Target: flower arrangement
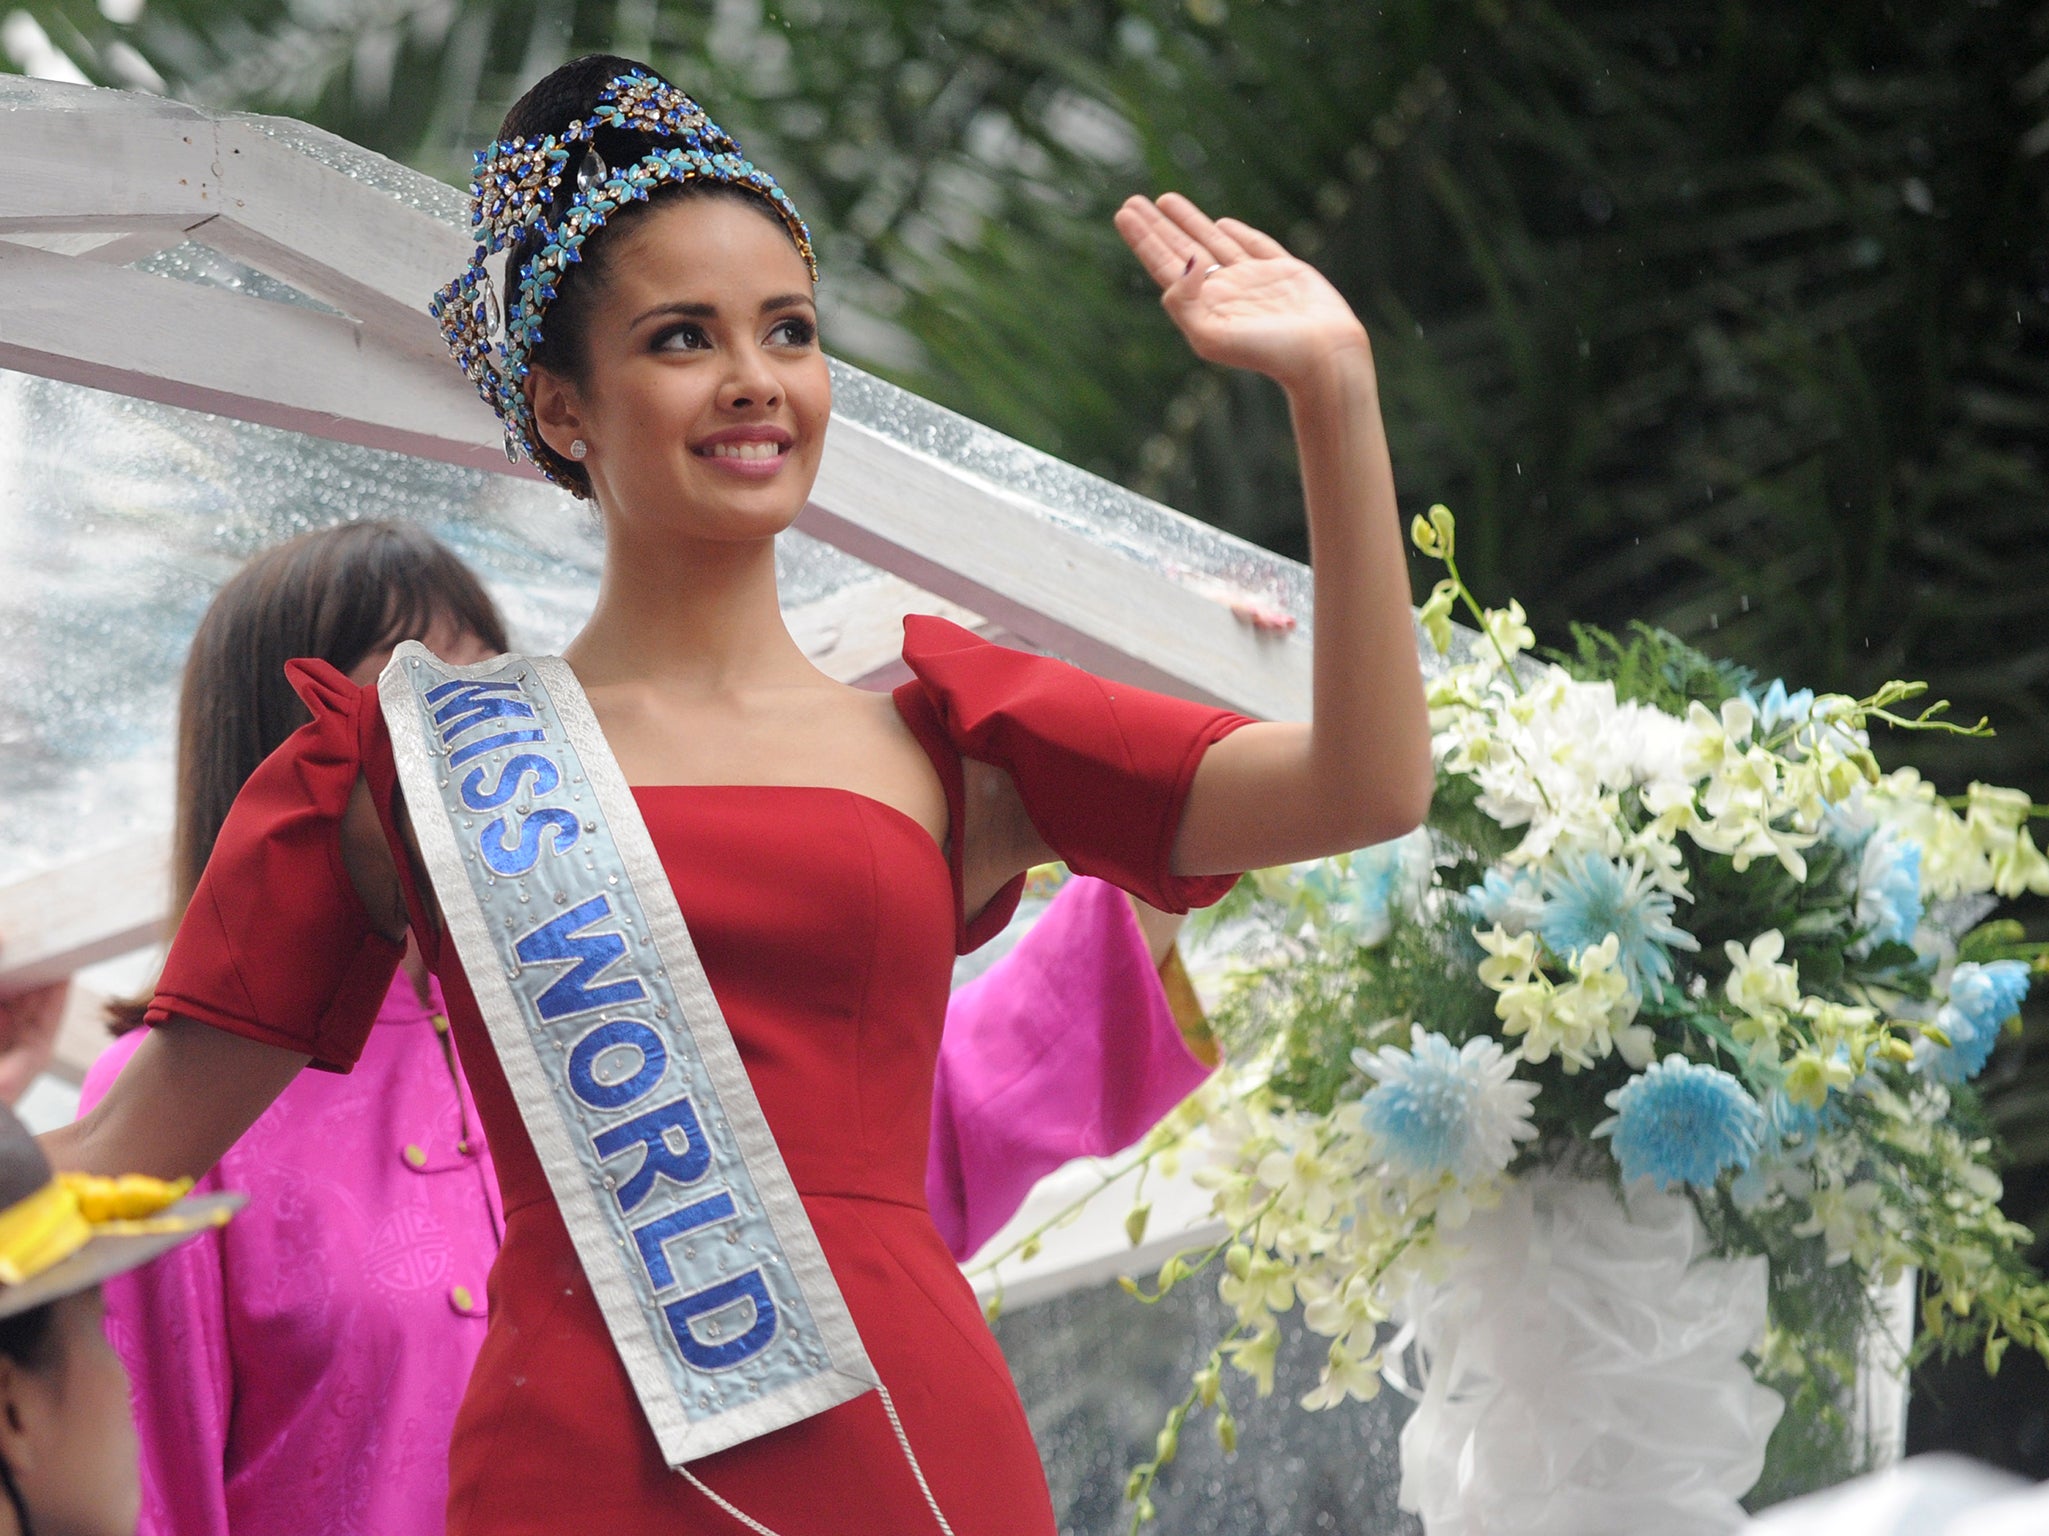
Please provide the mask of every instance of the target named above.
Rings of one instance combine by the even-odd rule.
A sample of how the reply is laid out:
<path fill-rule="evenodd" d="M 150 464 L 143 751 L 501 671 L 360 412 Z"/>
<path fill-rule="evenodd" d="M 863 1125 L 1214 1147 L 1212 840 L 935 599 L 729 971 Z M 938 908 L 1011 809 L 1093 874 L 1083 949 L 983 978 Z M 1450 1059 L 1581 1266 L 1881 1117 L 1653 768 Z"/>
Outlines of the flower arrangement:
<path fill-rule="evenodd" d="M 1686 1194 L 1720 1254 L 1768 1256 L 1773 1275 L 1769 1329 L 1751 1367 L 1808 1425 L 1828 1419 L 1856 1367 L 1839 1327 L 1884 1280 L 1920 1272 L 1922 1349 L 1979 1348 L 1992 1369 L 2011 1340 L 2049 1356 L 2049 1286 L 2023 1260 L 2029 1231 L 2005 1219 L 1970 1084 L 2015 1016 L 2042 954 L 2010 923 L 1981 923 L 1994 897 L 2049 891 L 2049 861 L 2032 840 L 2028 797 L 1982 784 L 1950 802 L 1908 768 L 1884 774 L 1868 746 L 1873 725 L 1975 734 L 1898 682 L 1863 700 L 1769 687 L 1646 626 L 1621 637 L 1577 629 L 1576 650 L 1539 663 L 1521 606 L 1483 611 L 1458 573 L 1453 516 L 1440 506 L 1411 529 L 1416 546 L 1448 568 L 1420 615 L 1444 666 L 1429 686 L 1439 785 L 1428 827 L 1401 843 L 1251 877 L 1205 920 L 1233 955 L 1212 1020 L 1232 1065 L 1140 1148 L 1140 1165 L 1181 1156 L 1201 1129 L 1221 1240 L 1168 1260 L 1151 1286 L 1126 1285 L 1147 1301 L 1211 1269 L 1234 1317 L 1128 1486 L 1137 1525 L 1152 1517 L 1151 1488 L 1191 1415 L 1208 1407 L 1227 1449 L 1235 1438 L 1224 1367 L 1269 1393 L 1284 1315 L 1330 1342 L 1310 1411 L 1376 1394 L 1400 1297 L 1457 1262 L 1462 1226 L 1530 1172 L 1563 1167 Z M 1478 623 L 1477 637 L 1452 626 L 1459 605 Z"/>

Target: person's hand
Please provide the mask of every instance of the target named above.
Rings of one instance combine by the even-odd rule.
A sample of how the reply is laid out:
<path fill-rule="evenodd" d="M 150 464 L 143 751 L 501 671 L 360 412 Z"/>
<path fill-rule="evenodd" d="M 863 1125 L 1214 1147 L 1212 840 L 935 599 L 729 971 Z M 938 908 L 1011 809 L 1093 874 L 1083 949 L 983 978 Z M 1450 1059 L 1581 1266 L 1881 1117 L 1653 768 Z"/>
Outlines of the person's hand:
<path fill-rule="evenodd" d="M 52 1060 L 57 1033 L 69 994 L 69 981 L 61 981 L 0 998 L 0 1103 L 13 1105 Z"/>
<path fill-rule="evenodd" d="M 1183 195 L 1168 192 L 1156 202 L 1140 196 L 1128 199 L 1115 215 L 1116 228 L 1162 290 L 1162 304 L 1200 358 L 1262 373 L 1289 389 L 1306 384 L 1339 355 L 1355 351 L 1371 362 L 1366 330 L 1341 295 L 1313 266 L 1292 256 L 1273 238 L 1236 219 L 1212 220 Z"/>

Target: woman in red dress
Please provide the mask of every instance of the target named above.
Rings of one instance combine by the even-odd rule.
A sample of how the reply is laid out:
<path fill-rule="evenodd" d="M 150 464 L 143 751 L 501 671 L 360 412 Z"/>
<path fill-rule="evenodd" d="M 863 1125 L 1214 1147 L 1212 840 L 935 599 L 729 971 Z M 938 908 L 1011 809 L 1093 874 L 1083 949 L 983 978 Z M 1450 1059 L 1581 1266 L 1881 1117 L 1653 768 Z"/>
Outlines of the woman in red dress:
<path fill-rule="evenodd" d="M 377 694 L 314 662 L 293 665 L 313 718 L 248 781 L 181 926 L 150 1015 L 158 1026 L 93 1114 L 50 1140 L 62 1166 L 181 1173 L 206 1169 L 304 1066 L 349 1069 L 411 929 L 440 979 L 504 1192 L 505 1244 L 490 1280 L 490 1328 L 454 1433 L 449 1525 L 453 1533 L 774 1533 L 778 1536 L 898 1536 L 947 1527 L 961 1536 L 1051 1536 L 1046 1482 L 1004 1363 L 924 1204 L 931 1079 L 953 958 L 1004 926 L 1029 866 L 1057 857 L 1172 912 L 1218 898 L 1241 869 L 1330 854 L 1407 832 L 1425 813 L 1432 776 L 1404 559 L 1366 332 L 1332 287 L 1267 236 L 1173 196 L 1128 201 L 1116 222 L 1198 356 L 1267 374 L 1287 391 L 1296 426 L 1317 579 L 1313 724 L 1262 723 L 1106 681 L 925 617 L 905 620 L 910 681 L 890 697 L 841 686 L 814 669 L 786 630 L 778 606 L 772 543 L 807 503 L 831 406 L 802 225 L 754 184 L 739 179 L 666 186 L 591 234 L 546 301 L 546 327 L 506 413 L 538 464 L 601 511 L 608 553 L 594 616 L 565 653 L 643 814 L 761 1106 L 869 1355 L 892 1395 L 915 1469 L 876 1393 L 691 1464 L 713 1498 L 666 1467 L 612 1343 L 413 852 Z M 563 66 L 512 109 L 503 135 L 534 141 L 589 115 L 631 61 L 594 57 Z M 613 165 L 639 150 L 593 141 Z"/>

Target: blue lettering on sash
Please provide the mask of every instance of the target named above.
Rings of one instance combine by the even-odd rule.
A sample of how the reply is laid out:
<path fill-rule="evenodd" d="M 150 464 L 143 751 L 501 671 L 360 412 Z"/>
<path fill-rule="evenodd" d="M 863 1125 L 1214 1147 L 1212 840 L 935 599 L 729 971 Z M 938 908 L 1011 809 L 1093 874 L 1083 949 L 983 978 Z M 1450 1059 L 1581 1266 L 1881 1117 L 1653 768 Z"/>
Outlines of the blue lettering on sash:
<path fill-rule="evenodd" d="M 720 1191 L 712 1196 L 658 1217 L 634 1229 L 633 1237 L 656 1291 L 667 1289 L 676 1282 L 664 1245 L 669 1241 L 735 1215 L 736 1209 L 730 1192 Z"/>
<path fill-rule="evenodd" d="M 519 939 L 514 950 L 521 963 L 573 963 L 571 969 L 551 984 L 534 1002 L 541 1019 L 551 1021 L 589 1010 L 643 1000 L 647 992 L 637 977 L 593 986 L 598 976 L 626 956 L 626 938 L 614 931 L 581 936 L 576 932 L 611 915 L 610 898 L 599 895 L 567 911 Z"/>
<path fill-rule="evenodd" d="M 616 1189 L 616 1199 L 623 1213 L 631 1213 L 653 1192 L 658 1176 L 687 1187 L 702 1178 L 710 1165 L 712 1149 L 689 1098 L 681 1097 L 592 1137 L 593 1146 L 601 1160 L 608 1161 L 635 1146 L 643 1146 L 646 1152 L 636 1171 Z M 679 1150 L 669 1142 L 668 1132 L 680 1134 L 684 1146 Z"/>
<path fill-rule="evenodd" d="M 521 781 L 529 772 L 535 777 L 530 793 L 536 797 L 551 793 L 560 783 L 560 772 L 550 759 L 535 754 L 523 753 L 510 758 L 500 769 L 500 775 L 494 787 L 487 791 L 482 786 L 487 769 L 481 767 L 472 770 L 463 780 L 460 788 L 463 804 L 475 811 L 498 809 L 520 793 Z"/>
<path fill-rule="evenodd" d="M 534 729 L 501 732 L 458 748 L 449 755 L 448 762 L 451 769 L 459 767 L 472 760 L 505 746 L 527 742 L 544 742 L 546 738 L 544 731 Z"/>
<path fill-rule="evenodd" d="M 553 829 L 553 852 L 559 855 L 567 852 L 576 842 L 580 831 L 580 823 L 573 812 L 560 808 L 546 808 L 536 811 L 519 825 L 516 840 L 509 836 L 508 820 L 502 816 L 487 823 L 479 840 L 479 852 L 485 863 L 497 874 L 510 877 L 526 874 L 540 858 L 542 839 Z"/>
<path fill-rule="evenodd" d="M 568 1082 L 575 1096 L 590 1107 L 607 1110 L 624 1109 L 654 1090 L 666 1072 L 669 1052 L 657 1032 L 636 1019 L 615 1019 L 599 1025 L 580 1039 L 568 1057 Z M 638 1064 L 630 1075 L 607 1082 L 595 1075 L 598 1062 L 608 1051 L 629 1049 L 638 1052 Z"/>
<path fill-rule="evenodd" d="M 757 1267 L 667 1305 L 662 1309 L 684 1358 L 695 1367 L 707 1371 L 732 1368 L 759 1353 L 773 1341 L 778 1325 L 777 1310 Z M 741 1337 L 709 1345 L 698 1338 L 691 1325 L 693 1320 L 745 1301 L 753 1303 L 753 1322 Z"/>
<path fill-rule="evenodd" d="M 479 682 L 455 677 L 439 684 L 422 695 L 426 703 L 437 704 L 452 694 L 459 692 L 499 692 L 518 691 L 520 686 L 516 681 L 506 680 Z"/>
<path fill-rule="evenodd" d="M 444 745 L 474 726 L 496 719 L 536 719 L 535 712 L 531 704 L 518 696 L 518 684 L 505 682 L 487 683 L 470 682 L 451 690 L 448 701 L 435 711 L 433 717 Z"/>

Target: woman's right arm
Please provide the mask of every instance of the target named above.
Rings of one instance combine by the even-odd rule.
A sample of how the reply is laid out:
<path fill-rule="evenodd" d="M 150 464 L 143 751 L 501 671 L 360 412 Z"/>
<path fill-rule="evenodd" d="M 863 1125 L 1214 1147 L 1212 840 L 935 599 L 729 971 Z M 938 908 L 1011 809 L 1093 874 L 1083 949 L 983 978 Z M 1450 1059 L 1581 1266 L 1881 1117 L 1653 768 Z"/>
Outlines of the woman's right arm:
<path fill-rule="evenodd" d="M 79 1120 L 39 1138 L 54 1167 L 108 1175 L 142 1173 L 168 1178 L 203 1175 L 270 1105 L 310 1059 L 309 1055 L 249 1039 L 191 1019 L 173 1018 L 153 1028 L 102 1100 Z"/>
<path fill-rule="evenodd" d="M 407 918 L 398 872 L 368 787 L 358 775 L 329 787 L 334 815 L 305 814 L 297 803 L 304 774 L 286 755 L 290 743 L 259 770 L 238 800 L 172 946 L 156 1002 L 165 1011 L 105 1094 L 81 1119 L 40 1138 L 54 1167 L 104 1174 L 141 1173 L 168 1178 L 203 1175 L 229 1149 L 319 1051 L 331 1067 L 351 1066 L 402 954 Z M 213 1022 L 180 1014 L 180 997 L 201 999 L 217 1009 Z M 284 816 L 264 818 L 260 795 L 275 786 L 285 799 Z M 278 821 L 297 827 L 294 847 L 271 831 Z M 305 873 L 280 887 L 281 868 Z M 340 871 L 322 848 L 340 851 Z"/>

